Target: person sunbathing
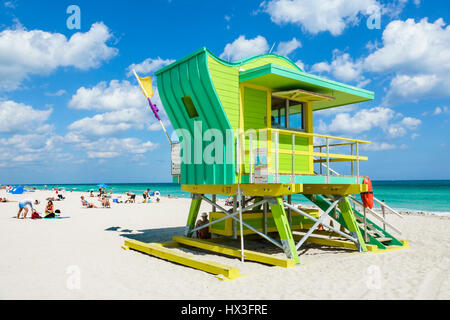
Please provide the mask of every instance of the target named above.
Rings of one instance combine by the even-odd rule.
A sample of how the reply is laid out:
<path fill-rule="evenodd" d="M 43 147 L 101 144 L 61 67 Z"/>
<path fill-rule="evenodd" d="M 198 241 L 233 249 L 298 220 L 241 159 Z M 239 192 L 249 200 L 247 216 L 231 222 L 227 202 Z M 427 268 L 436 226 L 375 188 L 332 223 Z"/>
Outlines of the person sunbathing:
<path fill-rule="evenodd" d="M 87 202 L 84 198 L 84 196 L 81 196 L 81 198 L 82 206 L 88 208 L 99 208 L 96 206 L 92 203 Z"/>
<path fill-rule="evenodd" d="M 18 201 L 13 201 L 9 200 L 5 197 L 6 198 L 1 198 L 0 196 L 0 202 L 4 203 L 9 202 L 16 202 Z"/>

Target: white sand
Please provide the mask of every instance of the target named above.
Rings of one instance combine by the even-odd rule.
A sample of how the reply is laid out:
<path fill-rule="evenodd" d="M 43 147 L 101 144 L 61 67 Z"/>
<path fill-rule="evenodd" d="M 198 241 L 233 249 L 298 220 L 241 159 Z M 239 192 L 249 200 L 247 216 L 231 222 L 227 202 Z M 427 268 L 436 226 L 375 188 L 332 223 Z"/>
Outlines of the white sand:
<path fill-rule="evenodd" d="M 450 217 L 408 215 L 401 219 L 392 215 L 388 219 L 403 230 L 402 239 L 409 239 L 411 249 L 381 253 L 359 253 L 310 245 L 301 251 L 301 265 L 288 269 L 249 262 L 242 264 L 240 260 L 187 249 L 180 249 L 186 252 L 194 252 L 202 259 L 211 260 L 238 267 L 244 277 L 231 281 L 220 281 L 210 274 L 149 256 L 132 250 L 126 251 L 121 248 L 125 239 L 132 238 L 148 242 L 169 241 L 173 235 L 181 235 L 186 221 L 190 199 L 162 199 L 160 204 L 141 204 L 142 196 L 137 197 L 137 204 L 112 204 L 112 209 L 89 209 L 81 208 L 79 192 L 65 192 L 66 200 L 55 203 L 55 208 L 61 210 L 63 215 L 71 219 L 49 220 L 15 219 L 18 209 L 18 203 L 0 203 L 0 299 L 248 299 L 450 299 L 450 231 Z M 54 192 L 42 191 L 20 195 L 9 195 L 0 189 L 0 196 L 13 200 L 36 198 L 40 200 L 39 213 L 43 211 L 48 196 L 55 196 Z M 278 249 L 267 243 L 266 250 L 283 257 Z M 202 211 L 210 210 L 210 206 L 203 205 Z M 99 206 L 99 201 L 86 198 Z"/>

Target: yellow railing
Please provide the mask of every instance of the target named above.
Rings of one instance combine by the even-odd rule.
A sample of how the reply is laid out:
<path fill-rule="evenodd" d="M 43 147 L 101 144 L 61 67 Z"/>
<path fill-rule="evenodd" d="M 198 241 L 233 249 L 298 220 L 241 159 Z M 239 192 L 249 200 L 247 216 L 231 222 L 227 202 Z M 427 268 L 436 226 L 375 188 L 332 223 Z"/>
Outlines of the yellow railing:
<path fill-rule="evenodd" d="M 367 161 L 368 157 L 359 155 L 360 145 L 370 143 L 369 141 L 311 133 L 271 128 L 263 128 L 265 129 L 251 130 L 244 132 L 240 135 L 239 152 L 240 165 L 239 167 L 241 174 L 250 174 L 250 181 L 252 181 L 253 170 L 254 166 L 253 161 L 253 154 L 256 141 L 256 146 L 267 148 L 268 172 L 275 175 L 275 181 L 277 181 L 279 173 L 290 174 L 293 180 L 296 174 L 323 174 L 322 166 L 325 168 L 327 179 L 329 182 L 329 176 L 334 172 L 330 167 L 331 162 L 351 162 L 351 175 L 359 178 L 359 161 Z M 292 155 L 292 170 L 289 172 L 280 172 L 279 154 L 285 154 Z M 299 172 L 295 167 L 295 156 L 305 156 L 309 157 L 309 172 Z M 308 142 L 304 145 L 309 150 L 296 150 L 296 138 L 307 138 Z M 343 147 L 350 146 L 350 154 L 331 153 L 330 149 L 334 147 Z M 280 136 L 290 136 L 292 140 L 288 149 L 285 144 L 280 149 Z M 324 144 L 314 146 L 314 138 L 319 138 L 325 140 Z M 314 172 L 314 163 L 320 164 L 318 173 Z M 335 140 L 344 142 L 342 143 L 329 143 Z M 249 155 L 249 160 L 245 161 L 245 155 Z M 249 171 L 245 170 L 245 164 L 249 167 Z M 313 150 L 319 148 L 319 153 Z"/>

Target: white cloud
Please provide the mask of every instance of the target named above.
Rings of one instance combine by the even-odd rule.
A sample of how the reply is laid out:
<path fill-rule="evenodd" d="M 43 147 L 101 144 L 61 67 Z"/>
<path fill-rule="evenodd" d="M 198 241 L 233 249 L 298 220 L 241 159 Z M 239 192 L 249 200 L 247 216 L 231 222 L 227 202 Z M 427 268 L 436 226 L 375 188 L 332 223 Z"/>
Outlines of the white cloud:
<path fill-rule="evenodd" d="M 318 124 L 317 131 L 324 133 L 334 132 L 332 133 L 355 134 L 359 134 L 376 128 L 380 129 L 385 133 L 387 137 L 392 139 L 402 137 L 406 135 L 408 131 L 415 130 L 419 127 L 422 122 L 418 119 L 410 117 L 404 117 L 398 113 L 396 114 L 393 109 L 382 107 L 377 107 L 369 109 L 362 109 L 353 114 L 349 112 L 338 113 L 327 125 L 323 119 L 319 119 Z"/>
<path fill-rule="evenodd" d="M 63 138 L 54 134 L 53 130 L 41 133 L 15 134 L 7 138 L 0 138 L 0 160 L 8 161 L 8 166 L 14 166 L 18 163 L 34 162 L 41 161 L 49 162 L 49 161 L 62 159 L 61 156 L 62 146 L 64 142 Z"/>
<path fill-rule="evenodd" d="M 396 148 L 396 145 L 391 144 L 384 142 L 371 142 L 373 143 L 361 145 L 363 146 L 360 148 L 365 151 L 382 151 L 391 150 Z"/>
<path fill-rule="evenodd" d="M 262 36 L 258 36 L 252 39 L 247 40 L 245 36 L 241 35 L 241 36 L 231 43 L 229 43 L 225 46 L 224 51 L 220 56 L 220 58 L 230 61 L 234 61 L 245 58 L 251 56 L 267 53 L 269 49 L 269 46 L 266 39 Z"/>
<path fill-rule="evenodd" d="M 439 107 L 440 106 L 436 107 L 433 113 L 433 115 L 448 114 L 450 114 L 450 110 L 447 106 Z"/>
<path fill-rule="evenodd" d="M 61 96 L 67 93 L 66 90 L 62 89 L 58 90 L 58 91 L 53 93 L 49 92 L 45 93 L 45 95 L 50 96 Z"/>
<path fill-rule="evenodd" d="M 392 109 L 380 107 L 369 109 L 364 109 L 357 112 L 352 116 L 351 114 L 347 113 L 341 113 L 337 114 L 335 118 L 331 122 L 327 129 L 328 131 L 333 132 L 342 132 L 358 134 L 363 132 L 368 131 L 375 127 L 386 127 L 389 121 L 394 118 L 395 113 Z"/>
<path fill-rule="evenodd" d="M 125 80 L 121 81 L 117 80 L 111 80 L 109 84 L 107 82 L 103 81 L 91 88 L 80 87 L 71 99 L 69 103 L 69 107 L 74 109 L 97 110 L 103 111 L 118 110 L 133 107 L 144 107 L 146 102 L 145 98 L 137 85 L 132 85 L 129 81 Z"/>
<path fill-rule="evenodd" d="M 90 88 L 80 87 L 71 99 L 69 103 L 69 108 L 84 110 L 107 111 L 90 117 L 86 117 L 78 120 L 69 125 L 70 134 L 67 139 L 74 140 L 80 140 L 81 136 L 89 137 L 90 136 L 106 136 L 127 131 L 132 129 L 139 130 L 147 129 L 151 131 L 161 130 L 160 126 L 150 109 L 147 102 L 138 85 L 133 85 L 127 80 L 113 80 L 108 83 L 103 81 Z M 154 87 L 154 95 L 151 101 L 159 107 L 161 119 L 168 126 L 167 117 L 164 110 L 161 106 L 161 101 L 156 87 Z"/>
<path fill-rule="evenodd" d="M 48 119 L 52 112 L 52 109 L 44 110 L 37 110 L 30 106 L 9 100 L 5 101 L 0 101 L 0 133 L 10 133 L 23 132 L 37 130 Z"/>
<path fill-rule="evenodd" d="M 59 67 L 72 67 L 83 70 L 98 68 L 103 62 L 108 60 L 117 55 L 118 49 L 110 47 L 106 44 L 113 36 L 103 23 L 96 23 L 91 26 L 90 31 L 83 33 L 79 32 L 74 34 L 68 40 L 64 34 L 47 32 L 40 30 L 27 30 L 21 26 L 17 26 L 13 29 L 7 29 L 0 32 L 0 90 L 14 90 L 21 84 L 23 80 L 34 74 L 43 75 L 47 75 Z"/>
<path fill-rule="evenodd" d="M 363 64 L 361 60 L 353 61 L 353 60 L 348 53 L 342 53 L 337 50 L 333 50 L 333 59 L 331 64 L 325 62 L 321 62 L 314 64 L 311 68 L 311 72 L 319 73 L 324 73 L 324 72 L 332 74 L 336 78 L 343 81 L 361 81 L 365 79 L 362 75 L 363 69 Z"/>
<path fill-rule="evenodd" d="M 414 118 L 410 117 L 406 117 L 402 119 L 401 124 L 405 126 L 410 129 L 416 129 L 422 122 L 421 120 Z"/>
<path fill-rule="evenodd" d="M 137 129 L 141 130 L 144 129 L 146 123 L 156 122 L 151 117 L 150 110 L 147 108 L 130 108 L 121 110 L 98 114 L 92 117 L 87 117 L 73 122 L 68 128 L 73 132 L 87 136 L 105 136 L 114 134 L 119 132 L 123 132 L 132 129 Z"/>
<path fill-rule="evenodd" d="M 159 144 L 156 144 L 150 141 L 143 142 L 139 139 L 135 138 L 125 138 L 121 139 L 115 138 L 104 138 L 94 141 L 89 141 L 83 142 L 77 145 L 77 149 L 78 148 L 86 152 L 88 158 L 97 158 L 101 159 L 110 158 L 115 158 L 124 155 L 142 155 L 157 148 Z"/>
<path fill-rule="evenodd" d="M 265 1 L 260 4 L 263 10 L 270 15 L 272 21 L 280 25 L 291 23 L 300 26 L 306 31 L 312 34 L 328 31 L 335 36 L 342 34 L 345 28 L 350 25 L 355 25 L 359 23 L 360 16 L 364 15 L 368 15 L 368 9 L 374 6 L 381 6 L 378 1 L 374 0 L 317 0 L 313 1 L 307 0 L 273 0 L 267 2 Z"/>
<path fill-rule="evenodd" d="M 450 97 L 450 28 L 441 18 L 432 23 L 428 22 L 427 17 L 416 23 L 412 18 L 405 21 L 397 20 L 390 23 L 383 32 L 383 46 L 365 58 L 364 67 L 367 71 L 381 73 L 394 73 L 386 98 L 386 102 L 407 101 L 416 101 L 420 99 L 431 97 Z"/>
<path fill-rule="evenodd" d="M 417 101 L 421 99 L 450 96 L 450 28 L 442 19 L 438 19 L 433 23 L 428 22 L 427 17 L 416 23 L 413 19 L 391 21 L 383 32 L 382 44 L 378 44 L 372 48 L 373 52 L 367 56 L 355 60 L 347 54 L 334 49 L 332 63 L 324 62 L 315 63 L 312 68 L 313 72 L 330 74 L 339 80 L 346 81 L 357 81 L 359 86 L 366 85 L 369 81 L 364 74 L 368 72 L 386 75 L 391 78 L 382 106 L 386 106 L 397 102 Z"/>
<path fill-rule="evenodd" d="M 131 64 L 127 69 L 127 75 L 128 77 L 133 76 L 133 71 L 132 73 L 133 68 L 139 76 L 145 76 L 149 74 L 153 74 L 156 71 L 174 62 L 175 62 L 175 60 L 169 59 L 162 59 L 159 57 L 155 59 L 153 59 L 149 58 L 138 64 Z"/>
<path fill-rule="evenodd" d="M 14 0 L 12 1 L 4 1 L 4 3 L 3 3 L 5 8 L 15 9 L 16 7 L 16 3 Z"/>
<path fill-rule="evenodd" d="M 299 41 L 295 38 L 292 39 L 292 40 L 284 42 L 280 42 L 277 47 L 276 53 L 283 56 L 287 56 L 294 51 L 302 46 L 301 42 Z"/>

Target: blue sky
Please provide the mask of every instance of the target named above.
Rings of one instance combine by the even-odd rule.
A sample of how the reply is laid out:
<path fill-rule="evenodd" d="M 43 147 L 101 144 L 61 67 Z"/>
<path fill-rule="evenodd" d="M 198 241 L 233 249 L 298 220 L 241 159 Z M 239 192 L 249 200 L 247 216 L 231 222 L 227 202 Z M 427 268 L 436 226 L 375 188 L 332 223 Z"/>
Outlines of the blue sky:
<path fill-rule="evenodd" d="M 170 149 L 163 133 L 156 124 L 134 79 L 129 73 L 131 65 L 143 75 L 151 75 L 159 68 L 204 46 L 219 56 L 232 60 L 251 55 L 273 51 L 287 56 L 308 72 L 374 91 L 376 97 L 374 101 L 315 114 L 314 131 L 339 136 L 365 139 L 375 142 L 363 152 L 370 160 L 362 165 L 362 173 L 376 179 L 450 179 L 449 125 L 450 121 L 450 34 L 448 1 L 410 0 L 339 0 L 203 1 L 158 0 L 152 1 L 41 1 L 1 0 L 0 5 L 0 183 L 12 183 L 166 182 L 170 181 Z M 79 5 L 81 13 L 81 29 L 68 29 L 66 22 L 70 15 L 65 12 L 71 4 Z M 368 29 L 367 20 L 376 22 L 377 12 L 381 18 L 380 28 Z M 157 95 L 154 100 L 162 109 Z"/>

